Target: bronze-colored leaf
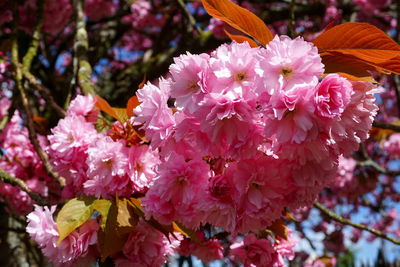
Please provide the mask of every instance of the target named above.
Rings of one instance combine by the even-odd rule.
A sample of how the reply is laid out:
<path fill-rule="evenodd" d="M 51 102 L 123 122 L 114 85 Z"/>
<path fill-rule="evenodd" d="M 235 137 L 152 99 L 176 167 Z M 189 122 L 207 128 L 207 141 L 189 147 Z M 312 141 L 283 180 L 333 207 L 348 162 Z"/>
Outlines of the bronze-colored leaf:
<path fill-rule="evenodd" d="M 203 5 L 206 10 L 210 15 L 214 17 L 222 20 L 234 28 L 250 36 L 256 40 L 264 46 L 270 42 L 273 38 L 272 33 L 261 19 L 251 12 L 239 6 L 228 0 L 202 0 Z"/>

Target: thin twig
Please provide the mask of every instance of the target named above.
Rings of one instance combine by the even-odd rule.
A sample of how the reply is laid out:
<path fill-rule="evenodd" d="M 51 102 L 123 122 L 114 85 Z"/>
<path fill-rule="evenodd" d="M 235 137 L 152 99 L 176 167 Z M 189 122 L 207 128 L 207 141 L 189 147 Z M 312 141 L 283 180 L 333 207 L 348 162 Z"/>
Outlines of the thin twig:
<path fill-rule="evenodd" d="M 178 3 L 183 12 L 187 18 L 189 22 L 187 26 L 187 31 L 190 32 L 191 32 L 192 29 L 196 29 L 196 31 L 200 34 L 202 33 L 202 29 L 195 24 L 197 24 L 195 19 L 192 14 L 188 11 L 185 4 L 183 0 L 177 0 Z"/>
<path fill-rule="evenodd" d="M 311 240 L 306 234 L 303 229 L 301 223 L 295 223 L 296 232 L 297 231 L 299 231 L 303 236 L 309 244 L 311 248 L 315 251 L 316 251 L 316 248 Z"/>
<path fill-rule="evenodd" d="M 74 3 L 76 15 L 76 28 L 77 26 L 75 37 L 74 52 L 78 61 L 77 80 L 80 87 L 84 94 L 95 94 L 94 87 L 91 78 L 92 69 L 87 57 L 88 49 L 89 49 L 88 36 L 86 29 L 86 25 L 85 18 L 83 11 L 83 0 L 74 0 Z"/>
<path fill-rule="evenodd" d="M 378 237 L 385 239 L 395 244 L 400 245 L 400 240 L 395 239 L 375 229 L 370 228 L 365 225 L 355 223 L 348 219 L 344 218 L 337 214 L 329 210 L 319 203 L 318 202 L 314 202 L 313 206 L 322 212 L 322 213 L 331 219 L 337 222 L 347 225 L 351 226 L 358 229 L 367 231 L 373 234 Z"/>
<path fill-rule="evenodd" d="M 396 132 L 400 132 L 400 126 L 392 124 L 390 124 L 374 121 L 373 123 L 373 127 L 384 129 L 386 129 L 391 130 Z"/>
<path fill-rule="evenodd" d="M 0 169 L 0 178 L 1 182 L 11 184 L 9 185 L 17 186 L 23 191 L 27 193 L 30 197 L 38 203 L 40 204 L 44 204 L 44 201 L 42 197 L 38 194 L 30 190 L 23 180 L 20 179 L 12 176 L 6 172 L 4 170 Z"/>
<path fill-rule="evenodd" d="M 24 111 L 26 115 L 26 123 L 28 130 L 30 140 L 42 163 L 44 168 L 50 177 L 61 185 L 62 184 L 59 178 L 56 174 L 52 172 L 52 168 L 48 160 L 47 154 L 44 151 L 40 145 L 37 136 L 36 131 L 34 127 L 34 123 L 32 119 L 32 114 L 30 105 L 26 94 L 25 89 L 22 84 L 22 70 L 20 66 L 18 50 L 18 14 L 17 10 L 18 4 L 16 4 L 14 13 L 15 17 L 14 22 L 14 29 L 11 48 L 11 60 L 13 65 L 15 69 L 14 77 L 16 86 L 19 92 Z"/>
<path fill-rule="evenodd" d="M 65 117 L 66 113 L 63 108 L 60 107 L 55 101 L 50 91 L 40 83 L 37 80 L 35 76 L 26 69 L 22 69 L 23 77 L 38 91 L 39 91 L 46 101 L 46 102 L 50 104 L 53 109 L 57 112 L 60 117 Z"/>

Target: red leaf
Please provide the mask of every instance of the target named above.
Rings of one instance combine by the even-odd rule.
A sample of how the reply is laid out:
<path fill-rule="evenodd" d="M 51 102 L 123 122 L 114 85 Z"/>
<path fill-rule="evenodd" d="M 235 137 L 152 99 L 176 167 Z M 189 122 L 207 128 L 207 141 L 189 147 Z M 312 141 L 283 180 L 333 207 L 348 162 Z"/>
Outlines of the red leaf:
<path fill-rule="evenodd" d="M 108 114 L 113 117 L 113 118 L 118 119 L 117 115 L 114 110 L 105 99 L 104 99 L 99 96 L 95 96 L 96 102 L 95 106 L 101 110 L 102 111 Z"/>
<path fill-rule="evenodd" d="M 255 41 L 250 38 L 247 37 L 243 35 L 237 35 L 231 34 L 226 30 L 224 30 L 225 32 L 231 40 L 236 41 L 238 43 L 242 43 L 246 41 L 249 43 L 250 47 L 257 47 L 259 46 Z"/>
<path fill-rule="evenodd" d="M 353 72 L 360 71 L 365 73 L 365 70 L 374 70 L 385 73 L 390 72 L 399 73 L 400 69 L 399 63 L 400 55 L 400 46 L 383 32 L 374 26 L 366 23 L 346 23 L 331 28 L 313 40 L 313 43 L 317 46 L 329 73 L 331 68 L 330 64 L 333 63 L 335 68 L 340 67 L 338 71 L 349 73 L 349 70 Z M 348 68 L 348 71 L 340 70 L 340 68 Z"/>
<path fill-rule="evenodd" d="M 125 122 L 126 121 L 128 117 L 127 114 L 127 110 L 123 108 L 115 108 L 111 107 L 107 101 L 102 98 L 98 96 L 95 97 L 97 103 L 94 105 L 102 111 L 111 116 L 115 119 L 121 122 Z"/>
<path fill-rule="evenodd" d="M 140 103 L 137 97 L 135 96 L 133 96 L 128 100 L 126 109 L 128 117 L 131 117 L 135 115 L 133 111 L 133 109 L 137 107 L 137 106 L 141 104 Z"/>
<path fill-rule="evenodd" d="M 222 20 L 234 28 L 239 30 L 248 35 L 252 37 L 264 46 L 273 39 L 272 33 L 261 19 L 251 12 L 239 6 L 228 0 L 202 0 L 203 5 L 206 10 L 210 15 L 214 17 Z"/>
<path fill-rule="evenodd" d="M 288 231 L 286 226 L 283 221 L 284 220 L 278 219 L 277 218 L 268 228 L 268 230 L 272 231 L 275 235 L 280 237 L 286 240 L 288 240 Z"/>

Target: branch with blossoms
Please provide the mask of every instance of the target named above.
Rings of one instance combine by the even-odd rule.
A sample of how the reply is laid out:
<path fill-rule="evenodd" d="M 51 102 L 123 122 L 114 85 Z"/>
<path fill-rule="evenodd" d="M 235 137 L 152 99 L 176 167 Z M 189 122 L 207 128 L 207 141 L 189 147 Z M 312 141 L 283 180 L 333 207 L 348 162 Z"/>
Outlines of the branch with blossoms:
<path fill-rule="evenodd" d="M 27 216 L 27 232 L 52 263 L 82 266 L 112 262 L 117 266 L 160 266 L 179 253 L 179 263 L 194 256 L 205 262 L 216 260 L 249 266 L 286 266 L 295 256 L 296 239 L 285 219 L 296 221 L 296 228 L 316 251 L 320 247 L 305 234 L 310 221 L 305 219 L 312 207 L 313 200 L 319 197 L 322 207 L 329 211 L 336 205 L 350 204 L 351 208 L 337 218 L 347 218 L 366 202 L 359 197 L 371 192 L 374 198 L 370 207 L 380 211 L 385 220 L 368 228 L 375 232 L 392 234 L 386 227 L 397 216 L 387 211 L 386 196 L 397 202 L 392 182 L 398 173 L 391 171 L 391 166 L 381 150 L 396 142 L 396 132 L 376 129 L 371 137 L 379 136 L 380 145 L 368 138 L 373 121 L 396 121 L 393 117 L 377 113 L 381 103 L 375 99 L 378 91 L 370 72 L 377 72 L 375 79 L 380 83 L 386 73 L 399 73 L 400 46 L 373 24 L 355 22 L 336 25 L 333 21 L 347 21 L 354 11 L 353 3 L 278 1 L 238 1 L 242 7 L 229 0 L 178 1 L 73 0 L 30 0 L 16 3 L 12 18 L 0 15 L 0 27 L 5 20 L 14 23 L 11 54 L 14 68 L 7 67 L 9 59 L 0 55 L 0 81 L 6 92 L 0 91 L 0 119 L 8 112 L 10 118 L 0 132 L 0 167 L 9 176 L 3 175 L 0 196 L 10 210 Z M 341 252 L 332 240 L 343 240 L 342 226 L 320 213 L 323 218 L 314 230 L 326 233 L 325 249 L 337 257 Z M 56 186 L 43 167 L 47 163 L 37 151 L 38 144 L 57 174 L 65 179 L 64 187 Z M 36 205 L 26 190 L 35 192 L 49 203 L 60 204 L 47 207 Z M 0 0 L 0 10 L 9 11 L 10 3 Z M 326 226 L 327 220 L 334 222 L 334 230 Z M 8 83 L 8 76 L 14 76 L 15 83 Z M 326 10 L 326 17 L 314 17 Z M 5 30 L 0 37 L 10 38 Z M 337 10 L 347 4 L 347 10 Z M 36 22 L 30 17 L 37 13 Z M 299 20 L 305 13 L 308 19 Z"/>
<path fill-rule="evenodd" d="M 360 224 L 355 223 L 348 219 L 344 218 L 337 214 L 325 208 L 324 206 L 317 202 L 314 202 L 314 207 L 316 208 L 331 219 L 342 224 L 348 225 L 358 229 L 367 231 L 378 237 L 382 238 L 391 242 L 397 245 L 400 245 L 400 240 L 398 240 L 387 235 L 375 229 L 369 228 L 368 226 Z"/>

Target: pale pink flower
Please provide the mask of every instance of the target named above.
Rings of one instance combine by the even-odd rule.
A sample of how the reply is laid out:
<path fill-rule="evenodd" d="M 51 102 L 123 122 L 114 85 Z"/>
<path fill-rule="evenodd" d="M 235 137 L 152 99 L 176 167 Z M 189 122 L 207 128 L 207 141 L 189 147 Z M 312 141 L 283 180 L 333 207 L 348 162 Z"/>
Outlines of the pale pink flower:
<path fill-rule="evenodd" d="M 94 109 L 96 101 L 92 95 L 82 96 L 84 95 L 78 95 L 75 99 L 71 101 L 70 105 L 66 113 L 70 116 L 74 115 L 77 116 L 82 116 L 88 119 L 86 120 L 90 122 L 94 122 L 97 120 L 97 116 L 100 110 Z"/>
<path fill-rule="evenodd" d="M 171 83 L 171 97 L 175 98 L 175 104 L 177 108 L 183 108 L 191 113 L 194 112 L 198 104 L 203 98 L 205 93 L 201 81 L 209 70 L 208 64 L 211 57 L 207 54 L 193 55 L 188 52 L 188 53 L 175 58 L 174 59 L 174 64 L 170 65 L 169 69 L 173 79 Z"/>
<path fill-rule="evenodd" d="M 250 104 L 239 98 L 236 100 L 231 100 L 228 96 L 222 95 L 214 94 L 212 100 L 208 101 L 206 105 L 199 109 L 195 116 L 200 122 L 200 131 L 206 134 L 211 143 L 208 147 L 210 154 L 215 157 L 251 157 L 254 152 L 254 148 L 263 140 L 262 133 L 263 125 L 259 120 L 259 115 L 256 111 L 255 103 Z"/>
<path fill-rule="evenodd" d="M 26 230 L 30 235 L 33 240 L 38 243 L 40 247 L 45 247 L 53 244 L 53 241 L 58 239 L 59 234 L 57 230 L 56 225 L 53 219 L 53 215 L 56 209 L 56 206 L 51 206 L 49 210 L 48 206 L 43 208 L 37 205 L 34 205 L 35 210 L 27 215 L 28 223 Z"/>
<path fill-rule="evenodd" d="M 274 267 L 281 267 L 285 266 L 285 263 L 284 258 L 286 258 L 289 260 L 293 260 L 295 256 L 295 252 L 294 250 L 295 246 L 299 243 L 299 240 L 295 238 L 292 234 L 292 230 L 288 228 L 287 239 L 287 240 L 281 237 L 277 236 L 273 246 L 276 253 L 275 263 Z"/>
<path fill-rule="evenodd" d="M 159 156 L 156 150 L 151 150 L 147 145 L 143 145 L 139 146 L 131 146 L 129 149 L 128 163 L 129 171 L 128 171 L 130 178 L 133 183 L 136 190 L 140 191 L 148 187 L 153 184 L 153 181 L 156 176 L 156 168 L 160 162 Z"/>
<path fill-rule="evenodd" d="M 329 133 L 332 138 L 337 144 L 338 154 L 347 154 L 358 149 L 360 143 L 369 137 L 369 130 L 371 129 L 372 123 L 377 113 L 378 108 L 375 101 L 374 93 L 378 92 L 376 86 L 371 83 L 362 81 L 351 81 L 353 92 L 350 103 L 347 106 L 341 116 L 341 120 L 333 123 L 329 131 Z"/>
<path fill-rule="evenodd" d="M 322 63 L 316 47 L 312 43 L 304 41 L 300 36 L 293 40 L 286 36 L 276 36 L 273 40 L 269 42 L 265 50 L 261 50 L 260 55 L 260 65 L 264 72 L 265 90 L 272 95 L 281 95 L 290 96 L 296 93 L 297 89 L 306 85 L 316 85 L 318 82 L 318 78 L 324 73 L 324 67 Z"/>
<path fill-rule="evenodd" d="M 279 143 L 295 143 L 299 144 L 305 141 L 313 140 L 317 137 L 318 131 L 317 125 L 314 114 L 315 107 L 313 101 L 309 98 L 307 99 L 296 100 L 296 104 L 288 110 L 287 105 L 284 104 L 284 100 L 279 103 L 281 104 L 276 104 L 274 108 L 272 108 L 273 112 L 266 113 L 265 128 L 265 133 L 266 137 L 275 137 Z"/>
<path fill-rule="evenodd" d="M 76 152 L 76 149 L 81 150 L 86 150 L 89 144 L 91 144 L 98 136 L 98 134 L 93 125 L 94 124 L 89 123 L 81 116 L 76 116 L 72 115 L 66 117 L 58 122 L 57 126 L 51 130 L 53 134 L 47 137 L 50 143 L 49 152 L 54 156 L 58 158 L 69 159 L 75 158 L 73 154 Z"/>
<path fill-rule="evenodd" d="M 50 144 L 47 148 L 47 152 L 54 168 L 60 175 L 66 179 L 67 187 L 64 189 L 65 193 L 70 192 L 69 196 L 74 196 L 74 194 L 81 194 L 83 189 L 83 184 L 88 178 L 86 174 L 87 168 L 86 160 L 88 156 L 87 151 L 89 144 L 93 143 L 100 136 L 92 124 L 86 121 L 84 117 L 80 116 L 70 115 L 59 121 L 58 125 L 52 129 L 52 135 L 48 135 L 48 139 Z"/>
<path fill-rule="evenodd" d="M 210 96 L 223 94 L 228 99 L 232 101 L 236 101 L 240 99 L 247 101 L 254 99 L 255 95 L 254 88 L 258 86 L 261 81 L 261 76 L 263 72 L 260 68 L 259 61 L 256 57 L 260 49 L 256 48 L 251 48 L 247 42 L 241 43 L 232 42 L 234 43 L 221 45 L 212 54 L 210 61 L 210 70 L 212 74 L 205 83 L 206 91 L 212 94 Z"/>
<path fill-rule="evenodd" d="M 88 157 L 86 161 L 87 165 L 88 165 L 87 176 L 90 177 L 84 184 L 84 191 L 86 194 L 93 195 L 97 197 L 113 197 L 120 190 L 126 187 L 126 185 L 131 181 L 128 175 L 128 149 L 125 145 L 124 141 L 113 141 L 109 136 L 104 136 L 91 144 L 88 148 Z"/>
<path fill-rule="evenodd" d="M 155 147 L 160 146 L 165 139 L 167 139 L 173 129 L 175 123 L 171 108 L 169 110 L 167 103 L 170 89 L 168 81 L 161 79 L 158 87 L 148 82 L 143 88 L 137 91 L 138 100 L 142 103 L 137 107 L 135 108 L 134 112 L 137 116 L 134 121 L 144 124 L 142 128 L 146 130 L 146 138 L 152 141 L 151 145 Z"/>

